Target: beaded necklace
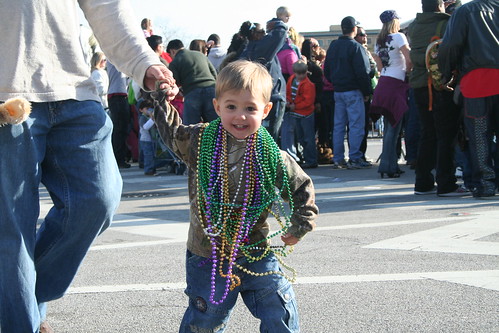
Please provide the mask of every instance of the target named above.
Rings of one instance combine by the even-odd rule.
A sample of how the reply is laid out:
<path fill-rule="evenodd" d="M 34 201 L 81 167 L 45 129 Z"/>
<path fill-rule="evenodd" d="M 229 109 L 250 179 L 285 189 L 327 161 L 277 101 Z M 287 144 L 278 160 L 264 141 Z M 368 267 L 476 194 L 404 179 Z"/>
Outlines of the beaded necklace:
<path fill-rule="evenodd" d="M 244 273 L 259 276 L 274 274 L 279 274 L 294 282 L 297 273 L 282 261 L 282 257 L 292 252 L 293 247 L 281 246 L 270 246 L 268 240 L 287 231 L 290 225 L 290 213 L 286 212 L 281 194 L 286 193 L 290 199 L 289 204 L 289 212 L 293 212 L 293 204 L 286 169 L 278 146 L 264 127 L 260 127 L 258 131 L 247 138 L 245 151 L 242 159 L 240 176 L 231 202 L 229 194 L 229 176 L 227 142 L 227 133 L 219 119 L 213 121 L 201 130 L 198 143 L 197 200 L 199 217 L 203 224 L 204 232 L 211 245 L 211 285 L 210 302 L 217 305 L 224 302 L 230 290 L 240 285 L 240 279 L 233 271 L 236 267 Z M 255 273 L 236 263 L 237 256 L 245 255 L 248 262 L 254 262 L 262 259 L 273 252 L 282 266 L 292 272 L 292 278 L 280 271 L 271 271 L 263 273 Z M 263 212 L 270 212 L 276 219 L 281 228 L 256 243 L 250 243 L 249 238 L 255 224 Z M 216 285 L 215 281 L 217 273 L 226 280 L 224 292 L 219 300 L 215 300 Z M 283 171 L 281 188 L 276 187 L 278 168 Z M 242 203 L 236 203 L 240 193 L 243 193 Z M 263 251 L 259 256 L 252 256 L 255 251 Z"/>

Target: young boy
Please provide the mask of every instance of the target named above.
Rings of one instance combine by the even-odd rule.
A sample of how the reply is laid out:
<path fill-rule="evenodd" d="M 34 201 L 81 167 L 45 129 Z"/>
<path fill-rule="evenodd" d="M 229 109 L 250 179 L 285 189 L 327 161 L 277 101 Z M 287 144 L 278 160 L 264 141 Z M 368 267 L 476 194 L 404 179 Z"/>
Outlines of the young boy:
<path fill-rule="evenodd" d="M 146 99 L 139 104 L 139 112 L 140 110 L 139 121 L 140 141 L 139 146 L 144 158 L 144 175 L 149 176 L 157 176 L 156 169 L 168 165 L 169 161 L 166 159 L 158 159 L 156 155 L 158 147 L 157 136 L 157 130 L 152 118 L 153 112 L 153 104 L 152 100 Z"/>
<path fill-rule="evenodd" d="M 281 6 L 276 11 L 276 15 L 277 19 L 281 20 L 285 23 L 288 23 L 291 16 L 292 15 L 290 11 L 287 7 Z"/>
<path fill-rule="evenodd" d="M 300 60 L 293 64 L 293 70 L 294 74 L 288 79 L 286 92 L 287 104 L 289 111 L 285 113 L 281 130 L 281 147 L 298 161 L 297 152 L 295 142 L 300 142 L 303 147 L 303 152 L 304 162 L 301 168 L 315 168 L 318 166 L 317 161 L 317 152 L 315 136 L 314 101 L 315 103 L 315 85 L 309 79 L 307 75 L 308 67 L 306 63 Z"/>
<path fill-rule="evenodd" d="M 266 25 L 266 32 L 269 33 L 274 27 L 278 21 L 282 21 L 285 25 L 289 22 L 291 15 L 292 15 L 290 11 L 287 7 L 281 6 L 276 11 L 276 17 L 268 21 Z"/>
<path fill-rule="evenodd" d="M 185 292 L 189 297 L 189 305 L 182 320 L 180 332 L 223 332 L 239 294 L 253 315 L 261 320 L 261 330 L 267 332 L 297 332 L 299 325 L 294 292 L 279 263 L 290 250 L 286 247 L 296 244 L 304 235 L 315 227 L 315 219 L 318 213 L 312 181 L 289 155 L 280 150 L 268 132 L 261 124 L 271 109 L 270 95 L 272 90 L 272 80 L 266 68 L 257 63 L 241 60 L 229 64 L 218 74 L 216 86 L 216 97 L 213 102 L 219 118 L 208 124 L 182 125 L 177 112 L 164 102 L 163 91 L 156 93 L 154 117 L 161 137 L 187 165 L 189 169 L 190 226 L 187 244 L 186 273 L 187 287 Z M 270 213 L 275 216 L 280 225 L 278 230 L 271 230 L 267 218 Z M 284 244 L 270 246 L 270 239 L 279 235 Z M 284 200 L 289 203 L 289 209 L 284 209 Z"/>
<path fill-rule="evenodd" d="M 138 107 L 140 112 L 139 117 L 139 146 L 144 158 L 144 174 L 147 176 L 152 176 L 156 175 L 155 164 L 155 143 L 151 135 L 150 130 L 155 126 L 152 117 L 152 111 L 153 105 L 152 101 L 148 100 L 143 100 Z"/>

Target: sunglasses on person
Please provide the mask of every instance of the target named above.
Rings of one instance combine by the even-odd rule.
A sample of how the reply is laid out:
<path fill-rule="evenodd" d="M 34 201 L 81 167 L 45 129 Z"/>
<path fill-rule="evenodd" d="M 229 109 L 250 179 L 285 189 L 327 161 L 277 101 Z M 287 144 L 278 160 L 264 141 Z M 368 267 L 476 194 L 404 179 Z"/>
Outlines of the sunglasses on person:
<path fill-rule="evenodd" d="M 358 33 L 357 36 L 364 37 L 368 35 L 365 33 Z"/>

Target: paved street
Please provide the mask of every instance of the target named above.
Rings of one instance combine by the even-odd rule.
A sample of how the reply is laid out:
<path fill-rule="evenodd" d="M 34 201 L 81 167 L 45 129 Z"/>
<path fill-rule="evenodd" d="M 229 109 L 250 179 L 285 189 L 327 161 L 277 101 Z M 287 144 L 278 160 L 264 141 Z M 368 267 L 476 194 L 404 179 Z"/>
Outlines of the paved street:
<path fill-rule="evenodd" d="M 375 167 L 367 170 L 333 170 L 328 164 L 309 171 L 316 187 L 316 197 L 320 212 L 316 229 L 298 244 L 287 262 L 298 271 L 298 279 L 294 285 L 299 307 L 302 333 L 358 332 L 499 332 L 499 200 L 478 200 L 471 198 L 440 198 L 433 195 L 416 197 L 413 193 L 414 171 L 401 164 L 406 173 L 397 179 L 380 179 Z M 176 332 L 188 300 L 183 293 L 185 245 L 188 225 L 187 177 L 161 172 L 157 177 L 146 177 L 136 164 L 130 169 L 122 170 L 124 185 L 123 199 L 113 226 L 97 239 L 66 296 L 49 304 L 48 319 L 56 332 Z M 258 323 L 240 301 L 227 328 L 228 333 L 258 333 Z M 368 153 L 374 161 L 378 157 L 381 143 L 380 139 L 370 139 Z M 42 192 L 42 216 L 49 206 L 48 194 Z"/>

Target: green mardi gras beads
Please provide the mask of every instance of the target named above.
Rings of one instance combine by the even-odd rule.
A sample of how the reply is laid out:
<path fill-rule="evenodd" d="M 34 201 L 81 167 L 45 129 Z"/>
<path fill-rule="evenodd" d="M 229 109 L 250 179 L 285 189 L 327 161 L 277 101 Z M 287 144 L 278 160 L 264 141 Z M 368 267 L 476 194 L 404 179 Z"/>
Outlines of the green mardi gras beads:
<path fill-rule="evenodd" d="M 249 151 L 252 157 L 248 156 L 250 161 L 255 161 L 255 165 L 251 165 L 249 191 L 254 192 L 256 186 L 259 186 L 260 194 L 260 204 L 256 204 L 253 197 L 246 211 L 247 221 L 256 221 L 262 213 L 266 210 L 276 218 L 281 229 L 269 235 L 265 238 L 253 244 L 241 245 L 240 249 L 250 262 L 260 260 L 271 252 L 277 255 L 285 256 L 293 250 L 285 251 L 283 247 L 271 247 L 267 244 L 264 249 L 263 255 L 252 256 L 251 251 L 263 249 L 256 246 L 282 233 L 286 232 L 290 225 L 290 216 L 285 212 L 282 194 L 288 194 L 290 213 L 294 207 L 285 166 L 278 146 L 265 128 L 261 126 L 255 136 L 254 148 Z M 209 183 L 224 177 L 222 173 L 228 170 L 222 170 L 224 166 L 221 160 L 220 152 L 216 152 L 218 140 L 226 134 L 219 119 L 213 121 L 200 132 L 198 146 L 199 153 L 198 160 L 198 171 L 196 177 L 198 196 L 198 212 L 202 223 L 206 228 L 206 205 L 210 205 L 211 220 L 216 228 L 220 228 L 223 246 L 234 246 L 241 219 L 240 213 L 224 216 L 227 211 L 241 209 L 241 204 L 231 203 L 224 196 L 224 189 Z M 282 171 L 282 183 L 280 188 L 277 187 L 277 178 L 278 170 Z M 256 174 L 257 171 L 259 181 L 255 182 Z M 216 223 L 223 218 L 222 225 Z M 225 257 L 222 253 L 219 247 L 218 253 Z M 251 234 L 251 230 L 247 230 L 247 235 Z M 211 197 L 206 199 L 210 192 Z M 207 235 L 211 242 L 214 241 Z M 285 220 L 283 224 L 281 217 Z"/>

